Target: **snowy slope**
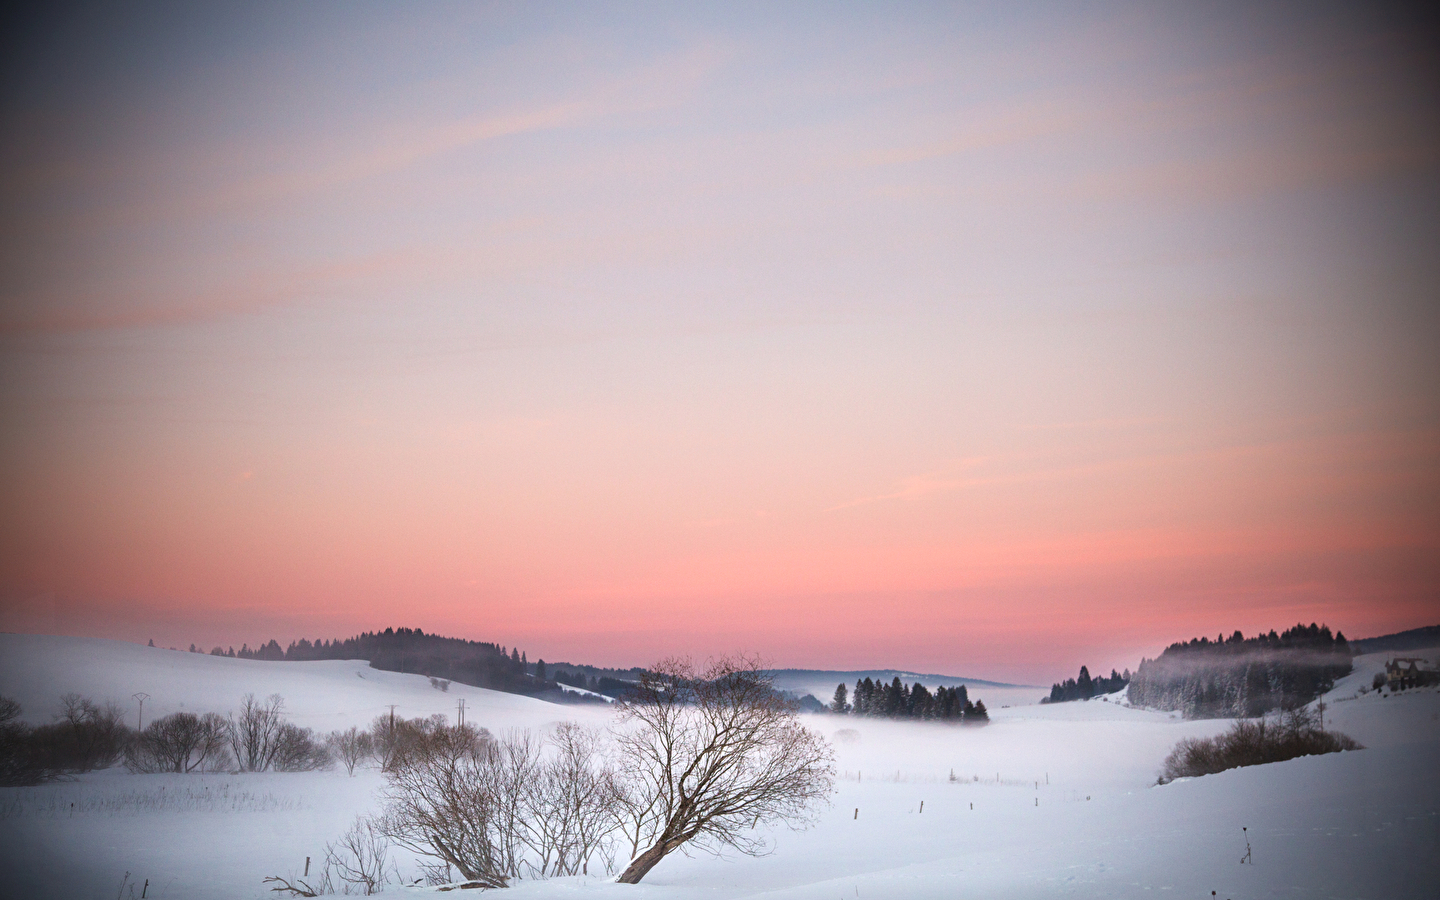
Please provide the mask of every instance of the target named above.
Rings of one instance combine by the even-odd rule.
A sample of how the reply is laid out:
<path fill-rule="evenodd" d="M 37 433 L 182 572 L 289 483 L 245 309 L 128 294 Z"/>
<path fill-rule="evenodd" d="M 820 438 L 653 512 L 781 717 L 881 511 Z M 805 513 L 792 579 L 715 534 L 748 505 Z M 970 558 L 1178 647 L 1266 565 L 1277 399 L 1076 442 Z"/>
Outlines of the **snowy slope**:
<path fill-rule="evenodd" d="M 139 710 L 132 694 L 145 691 L 144 721 L 180 710 L 226 713 L 236 708 L 242 695 L 250 691 L 261 698 L 277 692 L 283 697 L 289 719 L 322 732 L 367 724 L 394 705 L 396 715 L 410 718 L 440 713 L 455 718 L 458 701 L 465 698 L 468 721 L 483 725 L 493 720 L 499 727 L 536 727 L 578 717 L 606 717 L 606 712 L 561 706 L 526 697 L 453 683 L 447 692 L 433 688 L 427 677 L 374 670 L 364 661 L 279 662 L 235 659 L 154 648 L 103 639 L 0 634 L 0 693 L 21 701 L 25 719 L 35 724 L 50 721 L 60 709 L 60 696 L 73 691 L 100 702 L 112 700 L 128 712 L 132 725 Z"/>
<path fill-rule="evenodd" d="M 1355 671 L 1327 696 L 1327 720 L 1367 745 L 1367 750 L 1243 769 L 1155 788 L 1157 767 L 1176 739 L 1224 730 L 1226 721 L 1194 722 L 1102 701 L 996 709 L 985 729 L 813 716 L 805 721 L 834 737 L 841 776 L 832 806 L 808 832 L 776 832 L 774 854 L 763 858 L 668 857 L 639 887 L 620 886 L 599 878 L 522 883 L 508 893 L 515 897 L 777 898 L 1126 897 L 1256 897 L 1435 898 L 1440 892 L 1440 691 L 1360 695 L 1383 659 L 1360 657 Z M 152 882 L 148 898 L 262 897 L 264 875 L 297 871 L 359 813 L 374 810 L 377 774 L 306 773 L 235 776 L 134 776 L 111 770 L 57 785 L 0 792 L 0 897 L 116 897 L 124 874 Z M 283 663 L 228 660 L 96 641 L 0 635 L 0 693 L 18 697 L 39 722 L 65 690 L 120 699 L 141 688 L 152 694 L 156 714 L 180 707 L 224 711 L 245 691 L 283 694 L 297 721 L 320 728 L 363 723 L 391 702 L 406 716 L 450 711 L 465 696 L 470 719 L 491 728 L 540 727 L 563 718 L 605 721 L 607 709 L 568 707 L 456 685 L 442 694 L 421 677 L 376 672 L 359 663 Z M 1255 863 L 1241 866 L 1246 836 L 1247 826 Z"/>

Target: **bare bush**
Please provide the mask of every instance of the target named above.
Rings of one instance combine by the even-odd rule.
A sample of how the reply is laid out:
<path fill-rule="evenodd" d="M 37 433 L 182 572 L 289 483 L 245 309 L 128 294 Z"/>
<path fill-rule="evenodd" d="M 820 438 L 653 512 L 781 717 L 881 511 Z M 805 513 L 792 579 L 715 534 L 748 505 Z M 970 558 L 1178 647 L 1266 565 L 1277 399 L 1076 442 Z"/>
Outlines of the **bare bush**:
<path fill-rule="evenodd" d="M 298 772 L 325 769 L 333 765 L 333 759 L 326 745 L 316 739 L 312 730 L 287 722 L 282 722 L 275 736 L 271 767 L 277 772 Z"/>
<path fill-rule="evenodd" d="M 130 742 L 125 754 L 126 767 L 135 772 L 180 772 L 224 770 L 232 763 L 229 751 L 229 734 L 227 721 L 217 714 L 208 713 L 201 716 L 188 712 L 178 712 L 163 718 L 154 720 Z"/>
<path fill-rule="evenodd" d="M 37 784 L 55 775 L 56 771 L 45 766 L 31 739 L 31 728 L 19 720 L 22 709 L 18 701 L 0 696 L 0 786 L 13 786 Z"/>
<path fill-rule="evenodd" d="M 383 770 L 389 771 L 399 757 L 431 735 L 447 727 L 445 716 L 438 714 L 425 718 L 403 719 L 392 716 L 379 716 L 373 721 L 371 729 L 372 751 Z"/>
<path fill-rule="evenodd" d="M 550 743 L 527 731 L 513 731 L 496 740 L 471 728 L 438 728 L 409 743 L 392 761 L 386 795 L 385 831 L 396 843 L 453 867 L 467 880 L 498 888 L 520 877 L 540 878 L 588 872 L 591 863 L 613 856 L 609 850 L 618 823 L 614 774 L 605 762 L 602 733 L 568 724 L 561 725 Z"/>
<path fill-rule="evenodd" d="M 669 658 L 645 674 L 632 694 L 620 703 L 623 728 L 617 738 L 626 779 L 621 798 L 633 860 L 618 881 L 637 884 L 665 855 L 688 845 L 715 851 L 729 847 L 751 855 L 764 851 L 764 841 L 752 835 L 760 823 L 782 822 L 797 828 L 811 821 L 813 807 L 829 798 L 834 782 L 833 754 L 827 742 L 797 722 L 795 705 L 778 694 L 756 659 L 721 659 L 698 673 L 688 660 Z"/>
<path fill-rule="evenodd" d="M 561 876 L 587 874 L 591 859 L 599 854 L 609 872 L 613 864 L 613 836 L 620 827 L 620 789 L 616 774 L 603 753 L 603 734 L 568 721 L 557 727 L 552 740 L 555 752 L 545 760 L 528 800 L 533 810 L 532 846 L 538 859 L 539 875 Z"/>
<path fill-rule="evenodd" d="M 30 729 L 26 735 L 30 765 L 49 772 L 76 771 L 82 772 L 110 767 L 119 761 L 131 737 L 132 731 L 123 724 L 121 710 L 112 702 L 102 706 L 71 692 L 62 697 L 63 710 L 56 723 Z"/>
<path fill-rule="evenodd" d="M 1186 738 L 1177 743 L 1164 762 L 1158 781 L 1163 784 L 1181 777 L 1194 777 L 1221 772 L 1233 768 L 1283 761 L 1301 756 L 1362 749 L 1362 745 L 1345 734 L 1325 731 L 1320 727 L 1317 714 L 1305 709 L 1295 709 L 1278 716 L 1236 721 L 1229 731 L 1212 738 Z"/>
<path fill-rule="evenodd" d="M 228 738 L 240 771 L 259 772 L 270 770 L 292 772 L 326 768 L 333 763 L 325 743 L 316 740 L 313 731 L 288 722 L 283 718 L 284 700 L 279 694 L 273 694 L 261 702 L 252 694 L 243 696 L 240 713 L 230 717 L 228 724 Z"/>
<path fill-rule="evenodd" d="M 369 732 L 360 730 L 353 726 L 345 731 L 332 731 L 327 738 L 327 744 L 333 756 L 346 770 L 349 775 L 353 776 L 356 767 L 372 755 L 374 742 Z"/>
<path fill-rule="evenodd" d="M 456 727 L 431 733 L 394 752 L 386 769 L 389 780 L 385 793 L 386 809 L 381 821 L 385 834 L 398 844 L 423 855 L 436 858 L 457 869 L 464 878 L 490 888 L 505 887 L 509 881 L 499 830 L 503 817 L 497 788 L 499 754 L 491 741 L 485 741 L 470 727 Z"/>
<path fill-rule="evenodd" d="M 370 895 L 381 892 L 391 880 L 389 854 L 391 843 L 381 827 L 370 817 L 360 816 L 339 840 L 326 846 L 325 881 L 336 878 L 345 884 L 344 892 L 348 894 L 354 888 L 356 893 Z"/>

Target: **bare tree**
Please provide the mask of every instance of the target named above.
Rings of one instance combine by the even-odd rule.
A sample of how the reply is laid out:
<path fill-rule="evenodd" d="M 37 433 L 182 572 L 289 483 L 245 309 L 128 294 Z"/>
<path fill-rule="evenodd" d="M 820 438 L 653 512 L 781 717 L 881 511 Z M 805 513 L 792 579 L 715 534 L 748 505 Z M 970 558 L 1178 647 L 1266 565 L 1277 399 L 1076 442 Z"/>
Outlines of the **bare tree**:
<path fill-rule="evenodd" d="M 826 800 L 834 788 L 833 754 L 827 742 L 797 722 L 794 704 L 779 695 L 754 658 L 722 658 L 698 673 L 689 660 L 673 658 L 663 661 L 646 673 L 632 695 L 621 702 L 620 714 L 625 725 L 616 735 L 626 779 L 627 834 L 634 856 L 618 881 L 637 884 L 664 856 L 688 844 L 717 851 L 727 846 L 751 855 L 764 851 L 764 840 L 752 835 L 760 823 L 783 822 L 795 828 L 810 822 L 814 806 Z"/>
<path fill-rule="evenodd" d="M 153 721 L 139 734 L 126 750 L 126 765 L 134 772 L 184 772 L 224 768 L 230 763 L 228 726 L 225 719 L 212 712 L 201 716 L 188 712 L 179 712 Z"/>
<path fill-rule="evenodd" d="M 345 731 L 332 731 L 326 741 L 333 755 L 345 768 L 348 774 L 353 776 L 356 767 L 373 754 L 373 741 L 369 732 L 360 730 L 353 726 Z"/>
<path fill-rule="evenodd" d="M 272 766 L 277 748 L 277 739 L 282 723 L 283 700 L 279 694 L 272 694 L 264 701 L 257 700 L 254 695 L 248 693 L 243 696 L 239 715 L 230 717 L 228 732 L 232 750 L 241 771 L 256 772 L 266 771 Z"/>

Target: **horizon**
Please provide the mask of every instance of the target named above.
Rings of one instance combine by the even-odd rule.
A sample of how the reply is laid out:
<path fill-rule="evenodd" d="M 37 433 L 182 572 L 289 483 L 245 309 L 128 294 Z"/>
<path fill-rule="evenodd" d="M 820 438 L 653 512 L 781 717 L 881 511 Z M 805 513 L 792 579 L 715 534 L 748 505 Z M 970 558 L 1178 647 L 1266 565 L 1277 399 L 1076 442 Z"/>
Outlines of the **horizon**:
<path fill-rule="evenodd" d="M 988 687 L 1005 688 L 1033 688 L 1043 690 L 1045 686 L 1039 683 L 1011 682 L 975 677 L 974 673 L 956 674 L 952 672 L 926 672 L 900 667 L 880 667 L 844 669 L 788 667 L 766 665 L 763 671 L 777 675 L 789 673 L 839 674 L 844 675 L 894 674 L 915 679 L 936 678 L 949 679 Z M 251 648 L 243 641 L 239 649 L 231 645 L 214 645 L 209 650 L 191 641 L 187 646 L 158 644 L 151 638 L 144 643 L 115 638 L 90 635 L 40 635 L 36 636 L 71 637 L 92 637 L 174 652 L 194 653 L 200 655 L 214 655 L 213 650 L 229 651 L 227 653 L 256 652 L 274 642 L 286 653 L 302 640 L 311 640 L 299 636 L 283 642 L 275 638 L 264 639 Z M 538 657 L 530 663 L 542 663 L 553 671 L 554 667 L 567 666 L 578 669 L 587 668 L 622 672 L 646 667 L 643 663 L 631 666 L 617 665 L 597 665 L 593 663 L 568 659 L 548 660 Z M 427 636 L 481 643 L 492 644 L 506 650 L 521 652 L 522 648 L 464 636 L 424 632 Z M 1440 626 L 1422 626 L 1393 634 L 1356 637 L 1337 632 L 1337 638 L 1344 637 L 1353 647 L 1356 641 L 1370 641 Z M 336 638 L 317 638 L 310 642 L 316 646 L 325 641 L 342 642 L 360 636 L 366 632 Z M 1179 639 L 1171 644 L 1183 644 L 1189 641 L 1208 639 L 1208 636 L 1195 636 L 1187 639 Z M 1111 672 L 1131 672 L 1130 666 L 1111 666 Z M 1092 675 L 1105 676 L 1104 668 L 1097 665 Z M 37 634 L 33 632 L 11 632 L 0 630 L 0 634 Z M 1244 635 L 1247 639 L 1279 630 Z M 1223 643 L 1229 636 L 1219 633 L 1216 642 Z M 1162 655 L 1158 651 L 1154 657 L 1142 657 L 1137 664 Z M 404 630 L 389 626 L 383 632 Z M 380 634 L 383 630 L 375 629 L 367 633 Z M 1310 623 L 1325 627 L 1325 623 Z M 1303 627 L 1303 623 L 1297 623 L 1296 627 Z M 224 658 L 231 658 L 222 652 Z M 261 662 L 270 661 L 255 659 Z M 1082 667 L 1090 668 L 1082 663 Z"/>
<path fill-rule="evenodd" d="M 8 36 L 0 93 L 5 162 L 0 198 L 0 630 L 208 647 L 350 637 L 383 622 L 524 649 L 528 657 L 626 669 L 672 655 L 760 654 L 774 668 L 912 671 L 1035 685 L 1127 667 L 1177 641 L 1319 623 L 1356 641 L 1440 621 L 1440 223 L 1440 71 L 1426 32 L 1399 9 L 1316 4 L 982 8 L 381 6 L 319 3 L 293 7 L 76 7 L 35 12 Z"/>

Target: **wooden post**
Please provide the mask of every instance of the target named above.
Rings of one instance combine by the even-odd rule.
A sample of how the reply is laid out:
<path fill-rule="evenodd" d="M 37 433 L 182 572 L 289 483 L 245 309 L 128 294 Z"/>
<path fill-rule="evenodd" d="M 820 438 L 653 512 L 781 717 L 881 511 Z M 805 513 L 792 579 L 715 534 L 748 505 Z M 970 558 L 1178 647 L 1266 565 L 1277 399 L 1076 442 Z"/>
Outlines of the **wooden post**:
<path fill-rule="evenodd" d="M 919 812 L 921 814 L 923 814 L 923 810 L 924 802 L 923 799 L 920 803 Z"/>
<path fill-rule="evenodd" d="M 307 856 L 305 864 L 304 876 L 308 878 L 308 871 L 310 867 L 311 857 Z"/>
<path fill-rule="evenodd" d="M 853 819 L 858 821 L 858 806 L 854 811 Z"/>
<path fill-rule="evenodd" d="M 142 888 L 142 896 L 141 900 L 145 900 L 146 894 L 148 891 L 148 878 L 144 881 L 144 885 Z"/>

